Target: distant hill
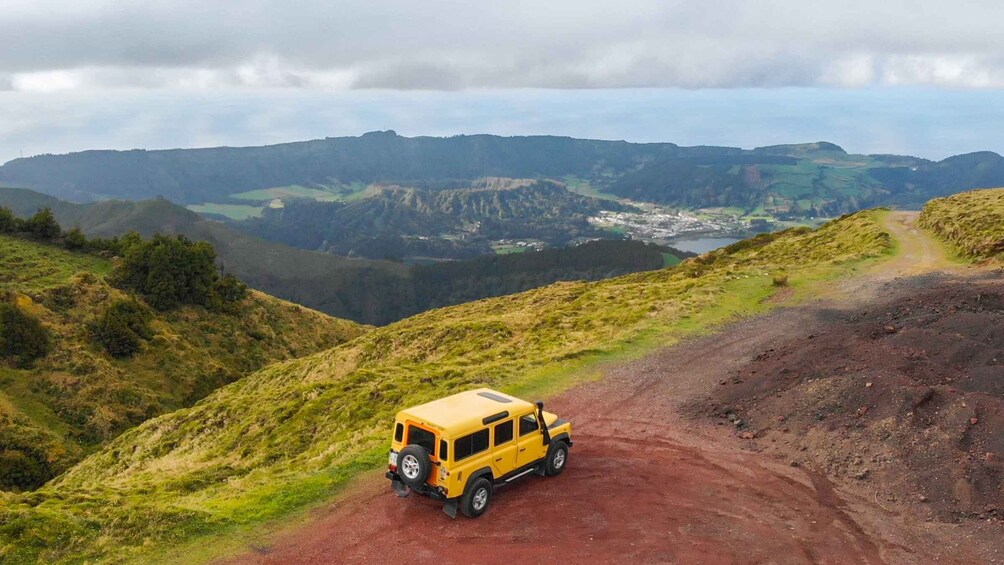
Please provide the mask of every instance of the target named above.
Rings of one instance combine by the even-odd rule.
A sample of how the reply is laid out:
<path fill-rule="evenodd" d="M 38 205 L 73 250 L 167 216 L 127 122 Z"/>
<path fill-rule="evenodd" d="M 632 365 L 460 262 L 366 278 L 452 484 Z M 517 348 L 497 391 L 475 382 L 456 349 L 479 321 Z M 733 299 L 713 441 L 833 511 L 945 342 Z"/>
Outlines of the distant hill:
<path fill-rule="evenodd" d="M 686 258 L 684 252 L 627 241 L 585 245 L 580 249 L 554 249 L 540 256 L 521 254 L 491 259 L 411 267 L 398 262 L 348 258 L 326 253 L 313 252 L 268 242 L 219 222 L 208 220 L 193 212 L 163 199 L 143 201 L 105 201 L 87 204 L 68 203 L 30 190 L 0 188 L 0 206 L 7 206 L 23 217 L 35 213 L 40 207 L 51 207 L 62 226 L 78 226 L 90 236 L 115 236 L 134 230 L 147 237 L 155 233 L 183 234 L 195 240 L 210 242 L 215 248 L 224 269 L 257 289 L 329 314 L 369 324 L 385 324 L 434 307 L 520 291 L 562 280 L 592 280 L 663 267 L 665 257 Z M 496 210 L 480 217 L 488 219 L 521 206 L 535 206 L 534 198 L 474 200 L 481 211 Z M 543 200 L 560 213 L 593 200 L 562 191 L 564 200 Z M 305 217 L 286 224 L 294 233 L 300 225 L 309 234 L 311 222 Z M 568 211 L 571 221 L 581 221 L 581 212 L 578 217 Z M 422 217 L 425 209 L 420 207 L 417 216 Z M 436 204 L 448 207 L 449 201 Z M 358 220 L 365 222 L 365 213 Z"/>
<path fill-rule="evenodd" d="M 386 188 L 366 197 L 344 202 L 320 202 L 307 199 L 287 199 L 281 208 L 266 208 L 262 218 L 235 223 L 238 228 L 263 238 L 301 248 L 322 250 L 344 255 L 358 255 L 374 258 L 392 256 L 404 258 L 418 256 L 457 259 L 492 253 L 490 245 L 492 240 L 529 238 L 543 241 L 550 245 L 561 246 L 576 238 L 617 238 L 614 234 L 594 227 L 587 220 L 602 210 L 624 210 L 628 207 L 613 201 L 578 195 L 553 182 L 539 181 L 502 189 L 452 189 L 433 191 L 408 188 Z"/>
<path fill-rule="evenodd" d="M 333 318 L 256 292 L 239 304 L 234 312 L 222 313 L 191 306 L 163 313 L 141 305 L 142 301 L 104 282 L 111 269 L 109 262 L 91 255 L 68 252 L 56 247 L 0 235 L 0 300 L 39 320 L 49 335 L 48 353 L 25 367 L 0 357 L 0 468 L 0 489 L 36 487 L 125 430 L 160 414 L 194 404 L 212 391 L 266 365 L 326 349 L 360 335 L 366 329 L 353 322 Z M 148 312 L 150 334 L 136 354 L 126 358 L 112 357 L 95 339 L 93 325 L 107 310 L 120 301 L 138 303 Z"/>
<path fill-rule="evenodd" d="M 462 188 L 486 177 L 569 180 L 588 185 L 593 190 L 636 200 L 691 208 L 728 207 L 751 213 L 798 217 L 834 215 L 876 205 L 918 208 L 927 199 L 969 189 L 1004 185 L 1004 157 L 988 152 L 960 155 L 937 162 L 907 156 L 847 154 L 840 146 L 827 142 L 780 145 L 752 149 L 707 146 L 683 147 L 670 143 L 633 143 L 548 136 L 506 137 L 487 135 L 407 138 L 390 131 L 258 147 L 160 150 L 96 151 L 15 159 L 0 167 L 0 185 L 29 187 L 67 200 L 82 202 L 106 199 L 142 200 L 161 196 L 185 205 L 240 207 L 243 214 L 258 215 L 261 207 L 248 207 L 248 202 L 280 194 L 304 196 L 321 200 L 338 200 L 356 195 L 368 185 L 399 186 L 435 191 Z"/>

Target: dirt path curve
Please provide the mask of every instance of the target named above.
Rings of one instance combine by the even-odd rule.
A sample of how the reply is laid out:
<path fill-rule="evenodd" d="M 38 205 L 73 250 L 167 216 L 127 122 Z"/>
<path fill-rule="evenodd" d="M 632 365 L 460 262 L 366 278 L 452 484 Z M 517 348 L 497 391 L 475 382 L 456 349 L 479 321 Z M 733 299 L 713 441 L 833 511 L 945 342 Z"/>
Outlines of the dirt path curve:
<path fill-rule="evenodd" d="M 909 214 L 891 214 L 887 226 L 901 246 L 901 255 L 841 286 L 842 299 L 777 310 L 771 314 L 731 324 L 716 334 L 664 348 L 636 361 L 607 367 L 602 380 L 572 389 L 549 402 L 549 408 L 573 421 L 576 442 L 566 472 L 558 478 L 533 477 L 498 490 L 490 511 L 478 520 L 449 519 L 435 502 L 415 496 L 403 501 L 393 496 L 380 473 L 362 479 L 330 506 L 315 511 L 306 523 L 254 543 L 248 553 L 233 560 L 242 563 L 799 563 L 979 563 L 978 555 L 951 526 L 915 521 L 887 510 L 861 493 L 844 492 L 816 470 L 794 467 L 743 448 L 731 430 L 685 418 L 679 412 L 687 402 L 703 397 L 732 371 L 775 342 L 829 322 L 832 308 L 882 295 L 891 277 L 917 274 L 948 264 L 940 247 L 914 228 Z"/>

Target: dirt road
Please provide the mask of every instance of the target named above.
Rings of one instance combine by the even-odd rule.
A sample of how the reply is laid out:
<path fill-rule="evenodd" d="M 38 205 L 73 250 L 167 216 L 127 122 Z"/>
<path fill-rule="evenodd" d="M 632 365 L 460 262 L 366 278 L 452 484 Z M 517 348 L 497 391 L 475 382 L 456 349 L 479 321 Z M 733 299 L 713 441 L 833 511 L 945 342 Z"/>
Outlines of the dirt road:
<path fill-rule="evenodd" d="M 833 308 L 884 294 L 892 277 L 930 271 L 946 264 L 939 246 L 912 227 L 912 217 L 900 214 L 891 216 L 888 227 L 904 251 L 895 260 L 842 286 L 842 299 L 777 310 L 773 314 L 732 324 L 716 334 L 663 349 L 636 361 L 608 367 L 600 381 L 575 388 L 548 402 L 549 409 L 573 421 L 576 442 L 566 472 L 558 478 L 533 477 L 498 490 L 488 513 L 477 520 L 447 518 L 436 502 L 414 497 L 402 501 L 393 496 L 380 472 L 364 479 L 328 507 L 316 511 L 307 523 L 258 541 L 234 563 L 704 563 L 977 563 L 990 559 L 975 535 L 959 526 L 925 521 L 883 506 L 862 491 L 834 485 L 823 473 L 747 450 L 730 429 L 681 415 L 681 407 L 701 398 L 766 347 L 778 341 L 833 322 Z"/>

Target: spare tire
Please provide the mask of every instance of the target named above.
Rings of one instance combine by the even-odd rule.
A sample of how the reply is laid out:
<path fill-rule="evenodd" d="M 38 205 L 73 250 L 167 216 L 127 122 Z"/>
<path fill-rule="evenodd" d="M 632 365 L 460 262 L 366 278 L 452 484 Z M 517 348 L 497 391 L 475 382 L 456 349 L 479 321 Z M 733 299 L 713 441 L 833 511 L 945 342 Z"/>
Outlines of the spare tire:
<path fill-rule="evenodd" d="M 429 452 L 424 448 L 418 445 L 412 444 L 401 450 L 398 457 L 398 464 L 397 466 L 398 474 L 402 482 L 413 489 L 418 489 L 425 483 L 429 476 L 431 468 L 431 461 L 429 457 Z"/>

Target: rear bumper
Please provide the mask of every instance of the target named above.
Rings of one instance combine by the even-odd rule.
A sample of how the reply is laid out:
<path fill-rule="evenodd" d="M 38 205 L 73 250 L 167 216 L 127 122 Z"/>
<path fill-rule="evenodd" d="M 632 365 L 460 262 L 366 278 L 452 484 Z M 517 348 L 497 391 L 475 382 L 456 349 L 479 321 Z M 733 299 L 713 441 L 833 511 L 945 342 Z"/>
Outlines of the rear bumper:
<path fill-rule="evenodd" d="M 445 501 L 448 498 L 443 493 L 427 484 L 423 484 L 420 488 L 411 490 L 421 495 L 427 496 L 435 500 Z M 395 472 L 391 471 L 387 471 L 385 477 L 390 480 L 395 491 L 406 488 L 408 488 L 400 479 L 399 475 Z"/>

